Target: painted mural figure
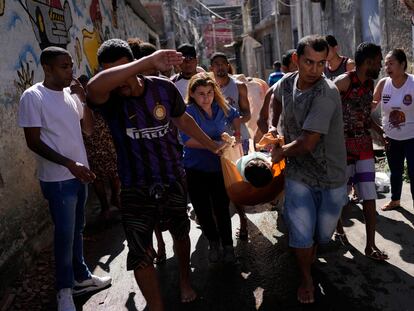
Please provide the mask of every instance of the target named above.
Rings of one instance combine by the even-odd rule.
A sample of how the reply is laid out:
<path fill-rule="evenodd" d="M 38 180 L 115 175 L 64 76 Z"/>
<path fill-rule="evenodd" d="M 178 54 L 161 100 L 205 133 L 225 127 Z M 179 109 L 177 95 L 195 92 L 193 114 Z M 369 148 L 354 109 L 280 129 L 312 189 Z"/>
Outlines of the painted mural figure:
<path fill-rule="evenodd" d="M 47 47 L 52 45 L 65 48 L 70 41 L 69 29 L 71 28 L 73 23 L 71 9 L 68 2 L 66 0 L 62 8 L 60 0 L 26 0 L 26 4 L 23 4 L 22 0 L 18 0 L 29 16 L 35 35 L 40 47 L 42 50 Z"/>

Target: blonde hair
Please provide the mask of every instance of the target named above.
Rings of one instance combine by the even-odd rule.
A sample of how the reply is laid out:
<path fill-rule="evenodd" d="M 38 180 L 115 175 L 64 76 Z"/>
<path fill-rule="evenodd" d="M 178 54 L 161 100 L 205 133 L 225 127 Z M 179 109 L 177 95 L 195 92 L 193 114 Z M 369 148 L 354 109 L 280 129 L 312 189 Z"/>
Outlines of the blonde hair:
<path fill-rule="evenodd" d="M 194 93 L 198 86 L 212 86 L 214 93 L 214 100 L 223 111 L 226 117 L 227 117 L 230 110 L 230 105 L 229 105 L 221 92 L 221 90 L 216 82 L 213 77 L 213 74 L 204 72 L 193 75 L 188 84 L 186 100 L 187 104 L 191 104 L 192 103 L 196 104 L 195 100 L 191 97 L 191 93 Z"/>

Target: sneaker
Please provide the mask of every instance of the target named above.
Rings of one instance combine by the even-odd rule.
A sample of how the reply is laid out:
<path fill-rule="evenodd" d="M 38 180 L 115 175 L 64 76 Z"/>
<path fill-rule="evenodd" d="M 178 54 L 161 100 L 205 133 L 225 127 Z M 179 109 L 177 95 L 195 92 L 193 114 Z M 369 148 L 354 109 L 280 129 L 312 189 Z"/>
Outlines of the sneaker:
<path fill-rule="evenodd" d="M 236 259 L 235 256 L 234 249 L 233 245 L 227 245 L 223 247 L 223 262 L 227 264 L 229 264 L 234 263 Z"/>
<path fill-rule="evenodd" d="M 72 293 L 72 289 L 70 288 L 62 288 L 64 289 L 59 290 L 57 294 L 57 301 L 58 311 L 76 311 L 76 308 L 73 300 Z"/>
<path fill-rule="evenodd" d="M 210 241 L 209 246 L 209 251 L 208 256 L 209 260 L 211 263 L 215 263 L 218 261 L 219 257 L 219 245 L 217 241 Z"/>
<path fill-rule="evenodd" d="M 74 282 L 73 295 L 79 295 L 87 293 L 87 292 L 96 291 L 104 288 L 111 284 L 112 278 L 109 276 L 100 277 L 93 275 L 90 276 L 92 277 L 81 282 L 77 282 L 77 281 Z"/>

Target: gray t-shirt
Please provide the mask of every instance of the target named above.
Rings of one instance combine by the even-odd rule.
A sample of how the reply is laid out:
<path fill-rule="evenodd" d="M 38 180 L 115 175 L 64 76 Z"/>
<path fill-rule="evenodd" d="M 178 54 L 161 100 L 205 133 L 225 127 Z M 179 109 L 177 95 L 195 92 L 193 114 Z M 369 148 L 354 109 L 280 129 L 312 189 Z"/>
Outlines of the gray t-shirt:
<path fill-rule="evenodd" d="M 344 185 L 346 181 L 346 156 L 341 101 L 339 93 L 334 83 L 324 78 L 317 82 L 312 88 L 302 91 L 297 88 L 298 72 L 284 76 L 277 84 L 274 91 L 275 97 L 282 105 L 283 109 L 280 118 L 280 123 L 286 144 L 290 143 L 298 138 L 304 130 L 321 134 L 321 138 L 313 152 L 305 155 L 288 158 L 285 174 L 288 178 L 305 183 L 311 187 L 332 189 Z"/>

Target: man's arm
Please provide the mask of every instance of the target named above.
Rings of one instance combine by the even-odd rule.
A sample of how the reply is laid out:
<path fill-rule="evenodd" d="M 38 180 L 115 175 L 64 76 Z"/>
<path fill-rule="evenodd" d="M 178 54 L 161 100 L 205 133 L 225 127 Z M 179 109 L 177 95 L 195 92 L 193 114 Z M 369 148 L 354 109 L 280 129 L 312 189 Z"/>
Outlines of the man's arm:
<path fill-rule="evenodd" d="M 247 87 L 244 83 L 240 82 L 237 82 L 238 89 L 239 93 L 239 100 L 240 116 L 241 123 L 245 123 L 249 121 L 251 117 L 250 106 L 250 104 L 248 98 L 248 94 Z"/>
<path fill-rule="evenodd" d="M 271 117 L 272 115 L 271 126 L 269 129 L 269 132 L 271 132 L 275 138 L 278 134 L 277 130 L 277 126 L 282 112 L 282 103 L 278 100 L 274 94 L 273 93 L 270 100 L 272 112 Z"/>
<path fill-rule="evenodd" d="M 274 164 L 280 161 L 285 157 L 294 157 L 307 154 L 312 152 L 315 148 L 317 144 L 320 140 L 321 134 L 314 132 L 307 131 L 303 131 L 301 135 L 295 140 L 288 144 L 281 146 L 274 147 L 272 151 L 272 160 Z"/>
<path fill-rule="evenodd" d="M 351 81 L 348 75 L 346 74 L 342 74 L 335 79 L 334 82 L 338 90 L 341 95 L 347 92 L 350 86 L 351 82 Z"/>
<path fill-rule="evenodd" d="M 218 153 L 224 146 L 218 144 L 212 140 L 209 136 L 205 134 L 191 116 L 186 112 L 179 117 L 171 118 L 173 122 L 177 127 L 180 130 L 192 138 L 187 141 L 186 145 L 190 147 L 197 148 L 204 148 L 209 150 L 214 153 Z M 195 144 L 193 147 L 187 144 L 191 140 L 190 144 Z"/>
<path fill-rule="evenodd" d="M 83 116 L 80 122 L 81 126 L 82 132 L 88 136 L 89 136 L 93 133 L 94 127 L 94 116 L 92 110 L 87 107 L 86 104 L 86 93 L 82 85 L 77 79 L 73 79 L 74 83 L 70 86 L 71 94 L 77 97 L 77 98 L 82 106 L 81 109 L 83 109 Z"/>
<path fill-rule="evenodd" d="M 159 50 L 149 56 L 118 66 L 107 69 L 94 76 L 89 82 L 87 86 L 87 96 L 90 101 L 95 104 L 104 104 L 109 98 L 110 92 L 123 83 L 129 78 L 135 76 L 141 72 L 154 69 L 161 71 L 165 71 L 169 69 L 174 65 L 178 65 L 182 63 L 182 54 L 173 50 Z"/>
<path fill-rule="evenodd" d="M 65 157 L 52 149 L 47 145 L 40 139 L 40 127 L 25 127 L 24 132 L 27 145 L 29 148 L 31 150 L 40 156 L 48 160 L 65 167 L 78 179 L 83 182 L 92 182 L 96 177 L 94 173 L 87 168 L 82 164 Z"/>
<path fill-rule="evenodd" d="M 269 109 L 273 92 L 273 88 L 269 88 L 266 92 L 266 93 L 263 104 L 260 111 L 258 120 L 257 121 L 257 125 L 259 129 L 262 133 L 267 133 L 269 128 L 268 122 L 269 120 Z"/>

